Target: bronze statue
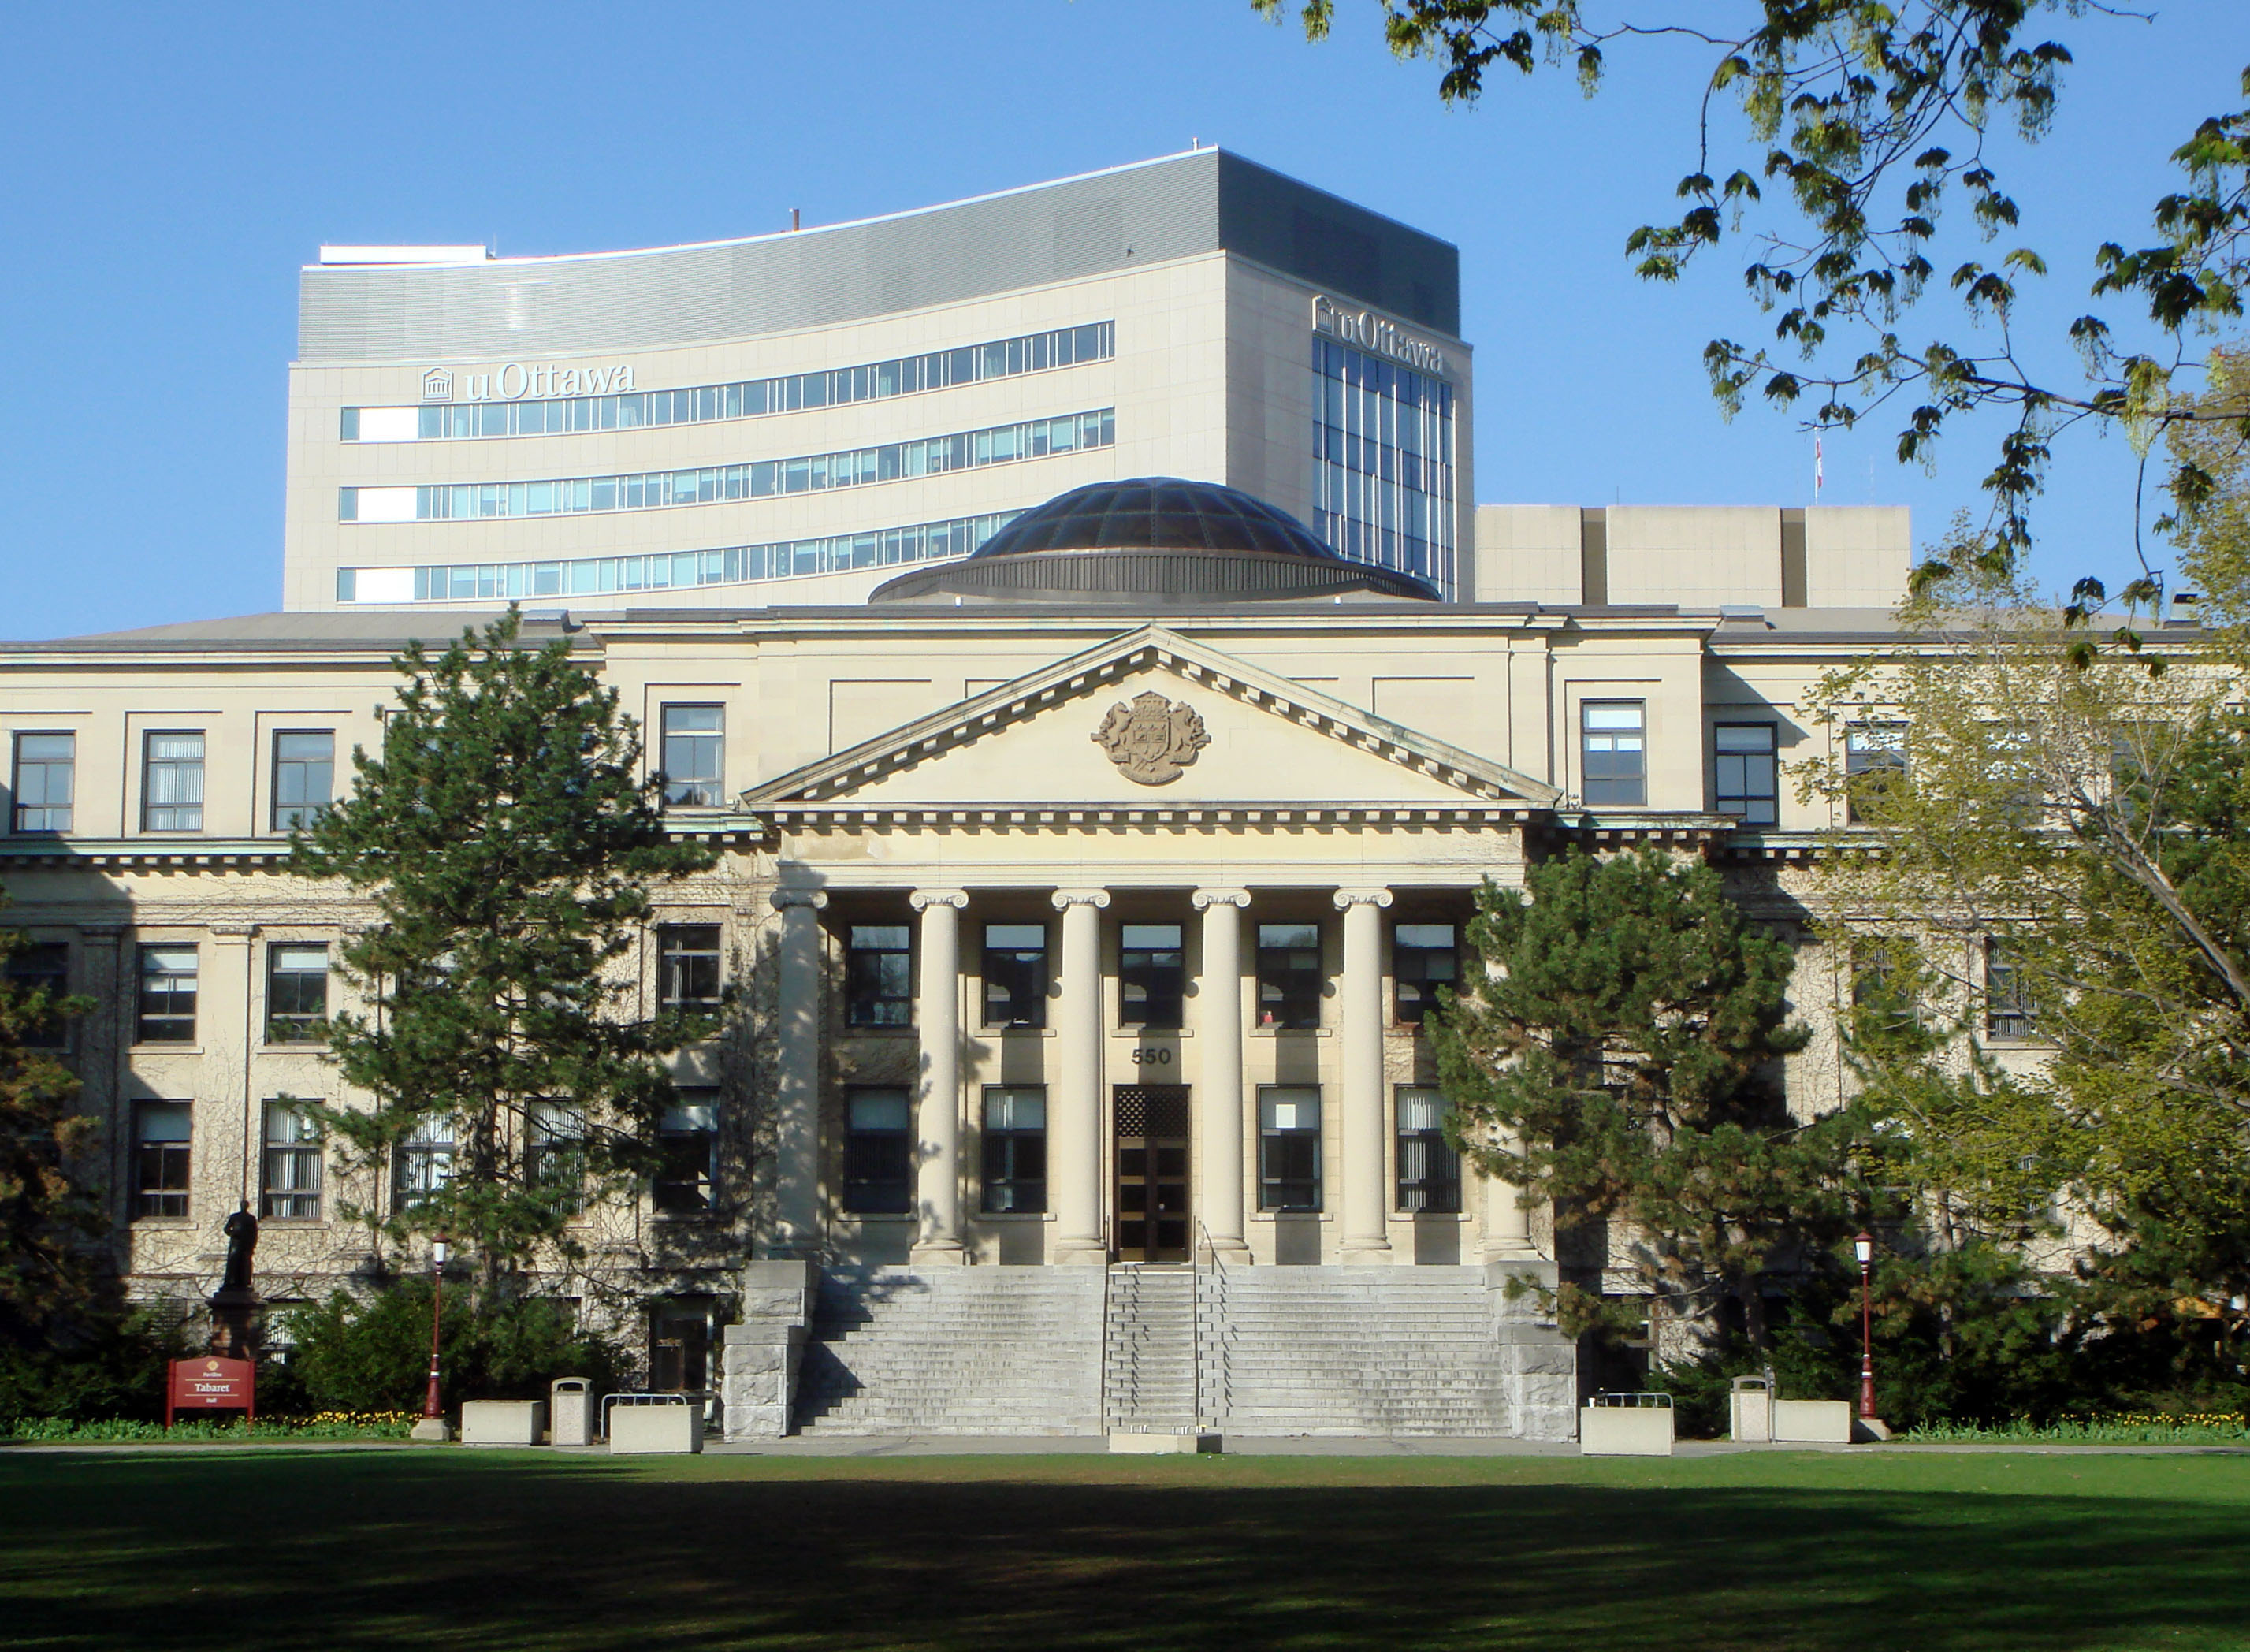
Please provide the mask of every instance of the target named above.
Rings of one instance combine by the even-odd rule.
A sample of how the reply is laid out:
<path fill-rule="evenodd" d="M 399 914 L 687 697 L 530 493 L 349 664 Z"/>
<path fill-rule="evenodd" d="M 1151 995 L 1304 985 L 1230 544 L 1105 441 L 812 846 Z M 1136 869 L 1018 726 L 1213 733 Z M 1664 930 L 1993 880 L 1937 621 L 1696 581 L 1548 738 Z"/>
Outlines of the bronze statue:
<path fill-rule="evenodd" d="M 259 1224 L 246 1201 L 237 1212 L 227 1218 L 222 1228 L 229 1242 L 221 1290 L 224 1293 L 252 1293 L 253 1261 Z"/>

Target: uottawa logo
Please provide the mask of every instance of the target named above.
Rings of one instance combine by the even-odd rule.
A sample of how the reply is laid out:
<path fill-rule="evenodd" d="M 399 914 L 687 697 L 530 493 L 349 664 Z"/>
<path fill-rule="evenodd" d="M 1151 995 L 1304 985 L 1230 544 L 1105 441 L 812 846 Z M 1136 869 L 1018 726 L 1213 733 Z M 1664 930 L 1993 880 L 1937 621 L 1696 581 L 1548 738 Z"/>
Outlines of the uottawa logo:
<path fill-rule="evenodd" d="M 628 393 L 635 391 L 633 366 L 628 363 L 605 365 L 508 363 L 498 368 L 456 372 L 438 367 L 426 370 L 422 379 L 422 398 L 424 402 L 513 400 Z"/>

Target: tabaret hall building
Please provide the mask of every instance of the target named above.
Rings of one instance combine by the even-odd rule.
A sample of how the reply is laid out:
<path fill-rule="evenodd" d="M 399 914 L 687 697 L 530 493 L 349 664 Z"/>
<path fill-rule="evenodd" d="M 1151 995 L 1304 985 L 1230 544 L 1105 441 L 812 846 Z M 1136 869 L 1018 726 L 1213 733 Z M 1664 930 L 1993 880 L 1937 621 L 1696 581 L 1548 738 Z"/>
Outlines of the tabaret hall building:
<path fill-rule="evenodd" d="M 131 1291 L 196 1310 L 219 1281 L 224 1217 L 247 1199 L 263 1219 L 256 1283 L 270 1307 L 428 1265 L 343 1210 L 391 1211 L 449 1172 L 452 1144 L 440 1127 L 374 1172 L 343 1165 L 289 1099 L 351 1100 L 305 1026 L 350 1001 L 332 958 L 367 908 L 285 872 L 289 829 L 349 787 L 351 750 L 379 743 L 397 649 L 522 606 L 531 639 L 563 639 L 639 719 L 677 830 L 722 848 L 714 872 L 667 888 L 634 964 L 644 1005 L 744 991 L 742 1024 L 681 1060 L 660 1178 L 638 1199 L 583 1213 L 581 1261 L 535 1279 L 645 1353 L 650 1386 L 705 1393 L 727 1433 L 1228 1431 L 1567 1436 L 1592 1367 L 1511 1279 L 1605 1281 L 1605 1255 L 1556 1254 L 1549 1213 L 1465 1168 L 1450 1148 L 1424 1016 L 1460 971 L 1475 888 L 1563 849 L 1659 842 L 1718 862 L 1759 919 L 1805 943 L 1796 1012 L 1822 1032 L 1788 1067 L 1792 1104 L 1808 1114 L 1838 1100 L 1833 971 L 1806 939 L 1798 871 L 1828 812 L 1796 797 L 1783 766 L 1826 748 L 1798 708 L 1815 677 L 1884 638 L 1910 561 L 1904 510 L 1473 506 L 1472 378 L 1453 246 L 1225 153 L 1209 149 L 921 212 L 730 243 L 579 257 L 491 259 L 482 248 L 330 248 L 305 273 L 290 407 L 286 587 L 280 612 L 0 646 L 0 874 L 32 945 L 11 967 L 96 1000 L 67 1035 Z M 1898 762 L 1895 729 L 1850 732 L 1853 763 Z"/>

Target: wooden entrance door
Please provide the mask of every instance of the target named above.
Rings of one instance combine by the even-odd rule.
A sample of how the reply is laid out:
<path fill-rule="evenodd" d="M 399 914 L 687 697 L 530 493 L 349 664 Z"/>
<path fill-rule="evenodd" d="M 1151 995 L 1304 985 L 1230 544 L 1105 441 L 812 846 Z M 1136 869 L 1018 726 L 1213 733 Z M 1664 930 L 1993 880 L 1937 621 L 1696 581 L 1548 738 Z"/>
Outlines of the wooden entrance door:
<path fill-rule="evenodd" d="M 1191 1259 L 1192 1241 L 1189 1200 L 1190 1094 L 1186 1085 L 1115 1085 L 1113 1093 L 1115 1144 L 1115 1232 L 1120 1261 L 1184 1261 Z"/>

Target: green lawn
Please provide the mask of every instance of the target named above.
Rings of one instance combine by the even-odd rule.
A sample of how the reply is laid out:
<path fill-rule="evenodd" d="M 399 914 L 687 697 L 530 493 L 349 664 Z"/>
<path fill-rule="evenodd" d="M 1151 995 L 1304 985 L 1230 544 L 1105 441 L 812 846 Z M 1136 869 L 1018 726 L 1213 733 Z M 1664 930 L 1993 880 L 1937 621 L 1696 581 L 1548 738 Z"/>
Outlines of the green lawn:
<path fill-rule="evenodd" d="M 2250 1456 L 1759 1454 L 1646 1462 L 1535 1458 L 574 1458 L 453 1450 L 219 1455 L 185 1451 L 39 1456 L 0 1450 L 0 1646 L 24 1649 L 310 1648 L 336 1649 L 1041 1648 L 1489 1648 L 1593 1652 L 1613 1649 L 1967 1649 L 2250 1648 Z"/>

